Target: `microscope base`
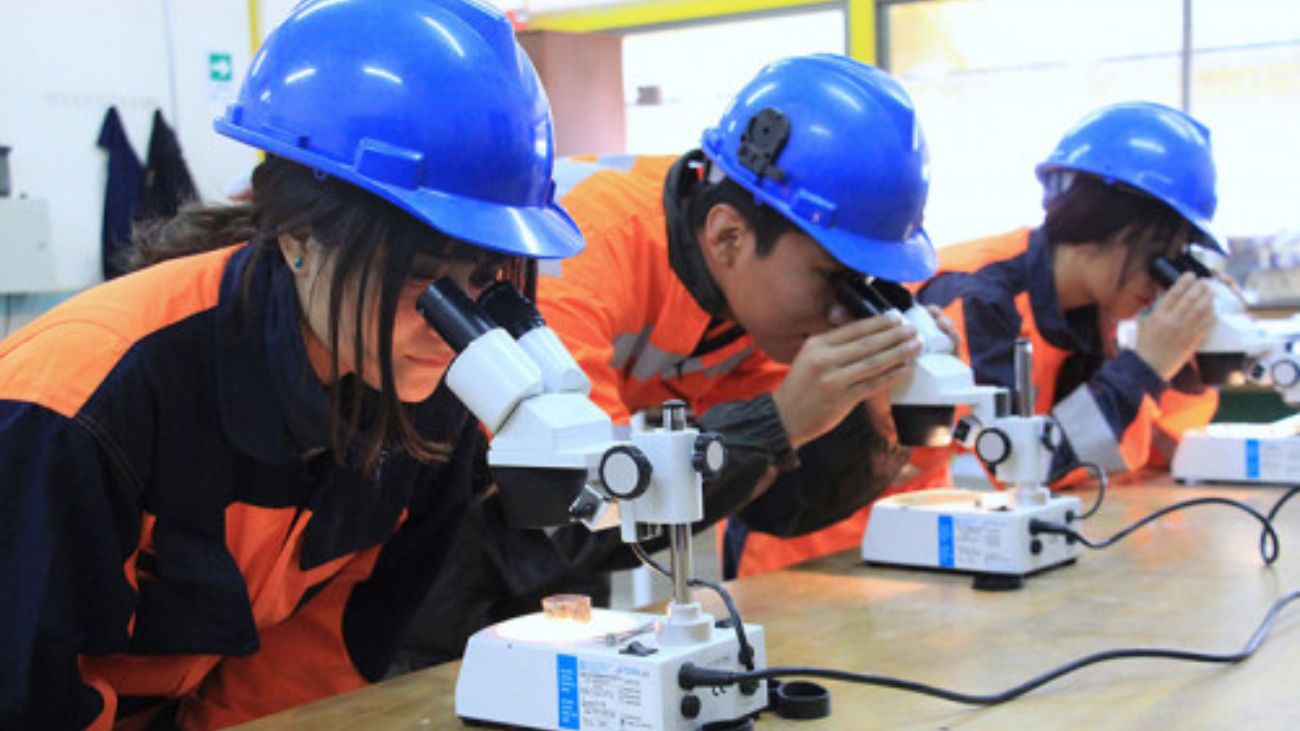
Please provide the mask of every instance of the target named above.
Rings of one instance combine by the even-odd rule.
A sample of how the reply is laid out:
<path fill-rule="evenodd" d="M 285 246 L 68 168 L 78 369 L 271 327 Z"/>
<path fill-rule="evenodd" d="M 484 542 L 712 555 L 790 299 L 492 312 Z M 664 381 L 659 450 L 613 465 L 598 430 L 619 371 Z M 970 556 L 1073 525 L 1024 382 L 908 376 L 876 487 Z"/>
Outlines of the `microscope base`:
<path fill-rule="evenodd" d="M 760 683 L 747 695 L 737 687 L 683 691 L 677 681 L 678 670 L 686 661 L 710 668 L 743 670 L 738 661 L 739 646 L 734 629 L 711 626 L 710 638 L 698 644 L 660 645 L 654 628 L 664 616 L 595 609 L 590 623 L 551 619 L 539 613 L 513 619 L 477 632 L 468 642 L 456 686 L 455 709 L 461 719 L 537 729 L 599 731 L 625 729 L 697 729 L 709 723 L 739 719 L 756 714 L 767 705 L 766 682 Z M 755 653 L 755 668 L 766 668 L 763 627 L 745 624 L 747 638 Z M 613 632 L 619 639 L 607 645 L 606 632 Z"/>
<path fill-rule="evenodd" d="M 1008 492 L 938 489 L 899 494 L 878 501 L 873 505 L 862 545 L 862 556 L 866 562 L 908 566 L 987 575 L 1025 576 L 1076 559 L 1083 547 L 1059 535 L 1030 535 L 1029 522 L 1034 519 L 1078 526 L 1082 511 L 1080 499 L 1070 496 L 1050 496 L 1044 505 L 1011 505 Z"/>
<path fill-rule="evenodd" d="M 1176 480 L 1191 482 L 1208 481 L 1271 484 L 1300 484 L 1300 436 L 1297 432 L 1300 422 L 1296 417 L 1287 417 L 1276 422 L 1261 424 L 1229 423 L 1211 424 L 1183 435 L 1172 460 L 1171 473 Z"/>

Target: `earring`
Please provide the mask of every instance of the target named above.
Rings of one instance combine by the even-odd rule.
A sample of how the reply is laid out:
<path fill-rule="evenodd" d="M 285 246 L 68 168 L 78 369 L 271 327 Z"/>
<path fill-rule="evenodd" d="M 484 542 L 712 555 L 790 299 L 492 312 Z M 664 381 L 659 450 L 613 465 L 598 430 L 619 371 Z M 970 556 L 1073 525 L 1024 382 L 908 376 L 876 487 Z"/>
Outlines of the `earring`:
<path fill-rule="evenodd" d="M 299 256 L 294 261 L 292 265 L 294 269 L 301 269 L 304 262 L 303 257 Z"/>

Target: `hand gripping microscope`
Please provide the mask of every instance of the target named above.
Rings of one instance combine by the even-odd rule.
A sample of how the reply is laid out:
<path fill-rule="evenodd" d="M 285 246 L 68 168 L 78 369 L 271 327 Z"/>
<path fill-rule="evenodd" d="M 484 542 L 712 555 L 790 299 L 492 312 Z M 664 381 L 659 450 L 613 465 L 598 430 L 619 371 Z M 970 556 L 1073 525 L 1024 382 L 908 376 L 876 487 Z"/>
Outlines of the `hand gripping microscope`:
<path fill-rule="evenodd" d="M 1007 389 L 974 384 L 972 370 L 954 354 L 954 345 L 925 308 L 915 303 L 907 289 L 891 282 L 850 277 L 839 282 L 839 300 L 859 318 L 895 310 L 915 326 L 924 346 L 911 375 L 892 390 L 890 405 L 901 443 L 911 446 L 943 446 L 953 439 L 970 448 L 1010 488 L 1004 491 L 933 489 L 893 495 L 874 503 L 862 544 L 862 557 L 869 562 L 949 570 L 975 574 L 978 588 L 1017 587 L 1024 576 L 1074 560 L 1083 548 L 1059 535 L 1032 535 L 1029 524 L 1036 519 L 1074 526 L 1083 514 L 1078 497 L 1053 495 L 1045 484 L 1062 432 L 1049 417 L 1033 414 L 1032 352 L 1028 339 L 1015 342 L 1015 410 L 1010 414 Z M 952 425 L 958 405 L 968 406 L 971 412 Z"/>
<path fill-rule="evenodd" d="M 633 432 L 629 441 L 615 440 L 610 417 L 588 399 L 589 381 L 531 303 L 510 284 L 498 281 L 475 302 L 450 280 L 435 281 L 420 297 L 416 307 L 457 354 L 446 375 L 447 385 L 493 434 L 487 457 L 509 521 L 520 528 L 546 528 L 580 521 L 593 531 L 618 525 L 623 541 L 634 545 L 643 526 L 665 526 L 670 540 L 672 598 L 664 615 L 594 609 L 573 597 L 548 597 L 541 612 L 512 619 L 479 631 L 468 641 L 456 687 L 455 710 L 463 719 L 539 729 L 696 729 L 743 725 L 768 704 L 765 682 L 703 692 L 682 690 L 677 679 L 682 664 L 738 671 L 765 668 L 764 634 L 758 625 L 733 626 L 717 622 L 692 598 L 691 524 L 703 518 L 702 475 L 717 474 L 725 465 L 725 449 L 717 435 L 703 434 L 687 425 L 684 403 L 666 403 L 662 427 Z"/>
<path fill-rule="evenodd" d="M 1215 323 L 1194 356 L 1202 382 L 1217 385 L 1234 380 L 1248 380 L 1274 389 L 1290 407 L 1300 405 L 1300 358 L 1293 350 L 1293 340 L 1276 333 L 1249 315 L 1239 297 L 1195 258 L 1186 254 L 1175 259 L 1156 258 L 1149 269 L 1155 281 L 1168 288 L 1185 271 L 1209 282 L 1215 297 Z M 1183 434 L 1171 464 L 1171 475 L 1182 481 L 1219 481 L 1293 484 L 1300 480 L 1300 414 L 1269 423 L 1213 423 Z"/>

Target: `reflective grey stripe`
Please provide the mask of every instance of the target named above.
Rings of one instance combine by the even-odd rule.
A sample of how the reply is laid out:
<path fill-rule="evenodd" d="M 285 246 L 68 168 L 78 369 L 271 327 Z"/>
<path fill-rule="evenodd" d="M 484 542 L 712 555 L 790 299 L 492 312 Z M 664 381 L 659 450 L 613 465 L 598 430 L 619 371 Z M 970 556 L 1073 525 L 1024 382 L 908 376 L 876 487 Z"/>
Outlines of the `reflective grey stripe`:
<path fill-rule="evenodd" d="M 592 175 L 608 168 L 608 166 L 596 163 L 579 161 L 567 158 L 563 158 L 555 162 L 553 173 L 553 178 L 556 185 L 555 199 L 560 202 L 573 188 Z"/>
<path fill-rule="evenodd" d="M 1060 424 L 1078 460 L 1082 462 L 1092 462 L 1109 472 L 1128 471 L 1132 469 L 1125 461 L 1118 442 L 1108 422 L 1098 406 L 1090 388 L 1085 384 L 1080 386 L 1053 408 L 1053 415 Z"/>
<path fill-rule="evenodd" d="M 615 339 L 615 354 L 611 364 L 616 368 L 621 368 L 634 360 L 631 375 L 635 380 L 646 381 L 655 377 L 667 379 L 675 378 L 698 372 L 702 372 L 712 379 L 734 370 L 754 349 L 752 345 L 716 364 L 705 367 L 701 357 L 686 358 L 680 354 L 668 352 L 648 344 L 649 327 L 638 336 L 624 335 Z"/>
<path fill-rule="evenodd" d="M 616 369 L 621 369 L 641 352 L 648 341 L 652 328 L 649 324 L 638 334 L 627 333 L 616 336 L 613 341 L 614 353 L 609 364 Z"/>
<path fill-rule="evenodd" d="M 641 381 L 645 381 L 657 376 L 661 376 L 675 369 L 684 359 L 683 355 L 664 351 L 652 345 L 647 344 L 637 357 L 631 373 L 632 377 Z"/>
<path fill-rule="evenodd" d="M 563 272 L 562 264 L 564 259 L 555 258 L 550 259 L 539 259 L 537 266 L 537 273 L 539 277 L 548 277 L 557 278 L 562 276 Z"/>
<path fill-rule="evenodd" d="M 602 167 L 618 169 L 624 172 L 630 172 L 639 156 L 626 154 L 616 154 L 597 157 L 596 163 Z"/>
<path fill-rule="evenodd" d="M 678 370 L 683 375 L 703 370 L 708 377 L 717 377 L 733 370 L 754 350 L 754 346 L 750 345 L 722 361 L 707 368 L 703 367 L 701 358 L 691 358 L 682 363 Z"/>
<path fill-rule="evenodd" d="M 619 371 L 631 365 L 631 377 L 639 381 L 646 381 L 656 377 L 670 379 L 701 371 L 711 379 L 723 375 L 737 368 L 756 348 L 752 343 L 718 363 L 705 368 L 702 357 L 688 357 L 682 354 L 665 351 L 649 343 L 653 325 L 647 325 L 638 333 L 622 333 L 613 338 L 614 351 L 610 361 L 610 366 Z"/>

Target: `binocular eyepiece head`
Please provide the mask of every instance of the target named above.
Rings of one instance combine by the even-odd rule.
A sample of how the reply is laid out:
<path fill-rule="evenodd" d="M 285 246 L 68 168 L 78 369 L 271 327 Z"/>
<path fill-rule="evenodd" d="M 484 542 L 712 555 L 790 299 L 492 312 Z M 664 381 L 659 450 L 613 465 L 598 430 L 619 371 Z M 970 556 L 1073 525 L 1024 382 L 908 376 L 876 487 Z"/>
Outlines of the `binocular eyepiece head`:
<path fill-rule="evenodd" d="M 904 287 L 894 282 L 877 278 L 869 280 L 863 275 L 851 271 L 847 271 L 837 277 L 835 283 L 835 294 L 838 302 L 846 308 L 852 316 L 859 319 L 881 315 L 890 310 L 897 310 L 901 313 L 910 309 L 915 304 L 911 293 Z"/>
<path fill-rule="evenodd" d="M 1169 289 L 1184 272 L 1191 272 L 1198 278 L 1207 278 L 1211 276 L 1211 272 L 1198 260 L 1187 252 L 1174 258 L 1159 256 L 1153 258 L 1148 267 L 1148 272 L 1161 287 Z"/>

